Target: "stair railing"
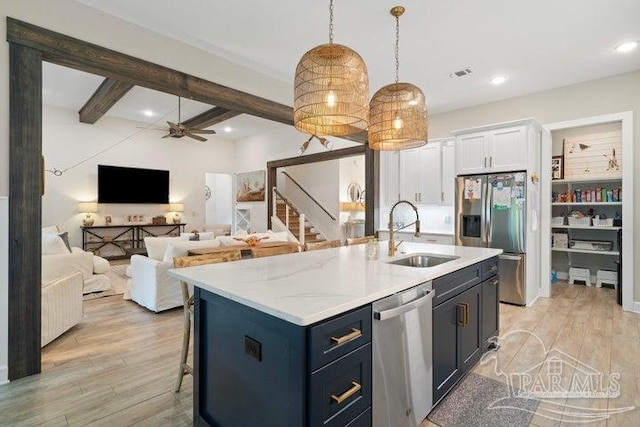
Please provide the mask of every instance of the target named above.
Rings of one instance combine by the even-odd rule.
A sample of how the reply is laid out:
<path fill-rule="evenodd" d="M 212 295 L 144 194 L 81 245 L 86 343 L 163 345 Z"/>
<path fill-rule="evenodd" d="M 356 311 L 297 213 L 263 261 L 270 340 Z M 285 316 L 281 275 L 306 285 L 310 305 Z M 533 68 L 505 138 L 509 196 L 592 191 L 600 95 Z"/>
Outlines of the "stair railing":
<path fill-rule="evenodd" d="M 336 221 L 337 217 L 335 216 L 330 212 L 323 206 L 305 189 L 292 177 L 285 171 L 281 171 L 281 173 L 287 177 L 293 183 L 315 204 L 323 211 L 333 220 Z"/>
<path fill-rule="evenodd" d="M 285 204 L 285 219 L 284 223 L 287 229 L 290 230 L 291 204 L 291 202 L 283 195 L 278 191 L 276 187 L 273 187 L 273 201 L 272 216 L 277 217 L 277 211 L 278 199 L 281 199 Z M 301 213 L 296 210 L 298 213 L 298 217 L 299 221 L 298 228 L 299 235 L 298 240 L 301 245 L 305 244 L 306 235 L 305 224 L 305 217 L 304 213 Z"/>

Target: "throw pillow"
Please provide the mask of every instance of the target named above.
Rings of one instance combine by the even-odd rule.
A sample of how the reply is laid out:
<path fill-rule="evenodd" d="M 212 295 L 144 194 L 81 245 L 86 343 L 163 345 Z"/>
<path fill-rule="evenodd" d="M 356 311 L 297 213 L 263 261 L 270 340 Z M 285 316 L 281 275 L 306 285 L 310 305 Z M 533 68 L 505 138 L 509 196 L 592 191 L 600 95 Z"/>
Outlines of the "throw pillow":
<path fill-rule="evenodd" d="M 61 237 L 56 234 L 50 233 L 42 233 L 42 255 L 65 254 L 71 253 L 70 252 Z"/>
<path fill-rule="evenodd" d="M 68 232 L 64 232 L 62 233 L 57 233 L 60 238 L 62 239 L 66 246 L 70 253 L 71 251 L 71 249 L 68 237 Z"/>
<path fill-rule="evenodd" d="M 194 234 L 188 237 L 189 241 L 200 241 L 200 237 L 199 234 Z"/>
<path fill-rule="evenodd" d="M 213 240 L 214 238 L 214 233 L 212 232 L 200 232 L 196 235 L 198 236 L 200 241 L 205 240 Z M 194 240 L 191 238 L 197 234 L 193 233 L 181 233 L 180 238 L 182 240 Z"/>

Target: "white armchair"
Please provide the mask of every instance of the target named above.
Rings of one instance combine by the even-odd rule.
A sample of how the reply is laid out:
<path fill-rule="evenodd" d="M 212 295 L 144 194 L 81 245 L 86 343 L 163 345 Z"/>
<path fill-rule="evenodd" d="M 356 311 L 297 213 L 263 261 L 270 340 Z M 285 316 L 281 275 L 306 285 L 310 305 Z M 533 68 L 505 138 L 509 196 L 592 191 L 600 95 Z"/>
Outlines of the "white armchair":
<path fill-rule="evenodd" d="M 83 294 L 107 290 L 111 288 L 111 282 L 108 276 L 104 274 L 95 274 L 93 271 L 103 273 L 110 269 L 108 262 L 106 267 L 102 265 L 103 258 L 96 257 L 90 252 L 86 252 L 80 249 L 73 247 L 71 253 L 59 253 L 42 255 L 42 281 L 47 282 L 73 271 L 80 271 L 83 278 Z"/>
<path fill-rule="evenodd" d="M 42 281 L 42 295 L 41 320 L 42 324 L 41 335 L 41 346 L 43 347 L 68 330 L 75 325 L 79 323 L 83 315 L 83 278 L 82 273 L 78 270 L 72 270 L 52 280 Z"/>
<path fill-rule="evenodd" d="M 181 289 L 178 280 L 171 277 L 166 272 L 173 267 L 173 263 L 155 259 L 140 255 L 132 255 L 130 260 L 131 262 L 131 277 L 130 296 L 132 300 L 154 312 L 158 312 L 183 305 Z"/>

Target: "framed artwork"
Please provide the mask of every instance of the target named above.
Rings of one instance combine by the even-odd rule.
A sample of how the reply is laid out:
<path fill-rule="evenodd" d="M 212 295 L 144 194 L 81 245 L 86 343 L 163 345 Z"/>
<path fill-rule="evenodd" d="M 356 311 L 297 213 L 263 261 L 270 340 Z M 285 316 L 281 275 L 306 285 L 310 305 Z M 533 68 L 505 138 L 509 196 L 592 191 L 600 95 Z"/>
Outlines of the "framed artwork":
<path fill-rule="evenodd" d="M 552 171 L 552 178 L 553 180 L 562 179 L 564 178 L 564 163 L 563 165 L 564 156 L 553 156 L 552 159 L 551 167 Z"/>
<path fill-rule="evenodd" d="M 236 176 L 236 202 L 252 202 L 265 201 L 265 171 L 263 170 L 243 173 L 238 173 Z"/>

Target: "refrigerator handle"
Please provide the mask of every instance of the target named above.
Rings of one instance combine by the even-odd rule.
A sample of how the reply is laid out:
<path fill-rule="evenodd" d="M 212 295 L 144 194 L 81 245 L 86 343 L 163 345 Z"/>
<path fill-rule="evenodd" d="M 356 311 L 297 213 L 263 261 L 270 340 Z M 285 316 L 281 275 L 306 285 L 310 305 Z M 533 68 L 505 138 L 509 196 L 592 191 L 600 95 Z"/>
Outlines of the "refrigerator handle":
<path fill-rule="evenodd" d="M 491 216 L 492 196 L 491 185 L 487 176 L 487 181 L 485 185 L 485 208 L 484 206 L 485 212 L 485 236 L 484 240 L 488 247 L 491 240 Z"/>

